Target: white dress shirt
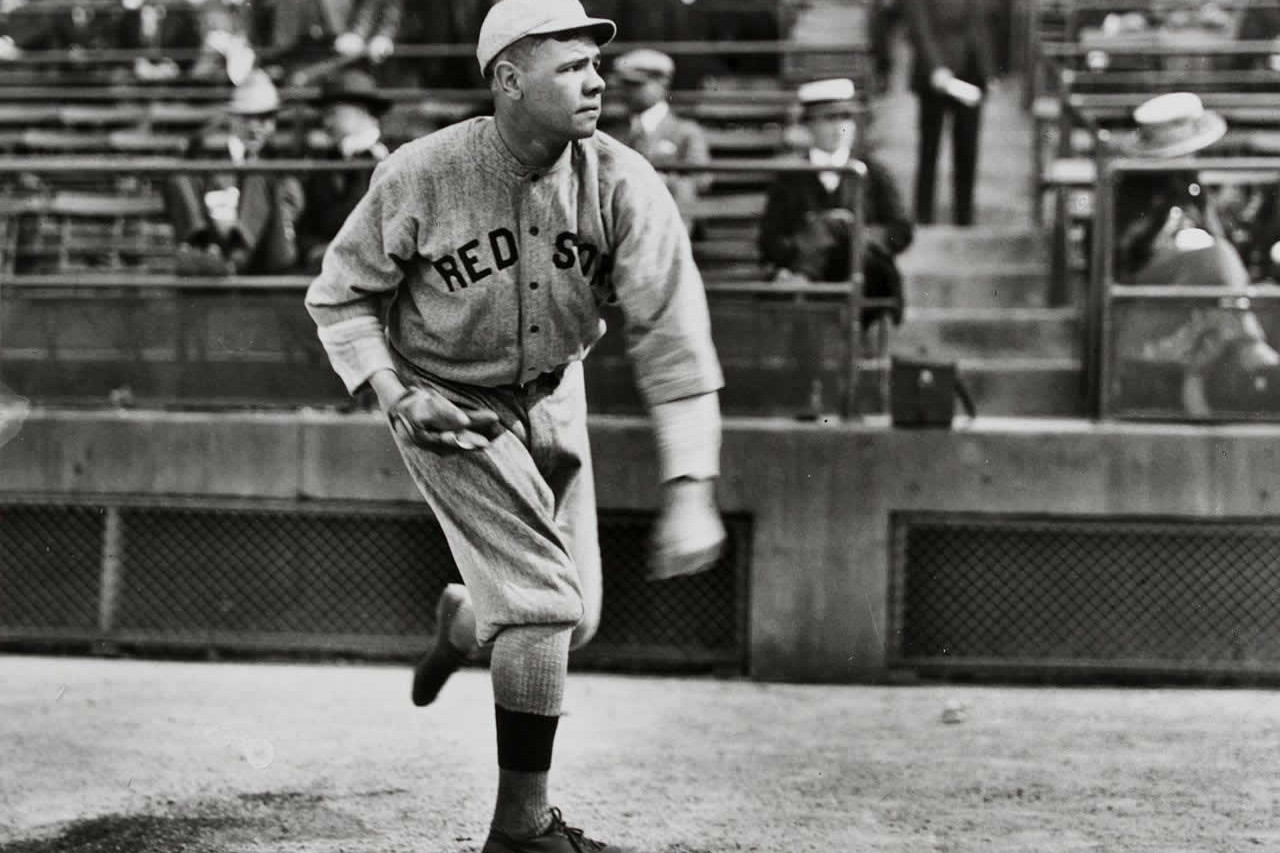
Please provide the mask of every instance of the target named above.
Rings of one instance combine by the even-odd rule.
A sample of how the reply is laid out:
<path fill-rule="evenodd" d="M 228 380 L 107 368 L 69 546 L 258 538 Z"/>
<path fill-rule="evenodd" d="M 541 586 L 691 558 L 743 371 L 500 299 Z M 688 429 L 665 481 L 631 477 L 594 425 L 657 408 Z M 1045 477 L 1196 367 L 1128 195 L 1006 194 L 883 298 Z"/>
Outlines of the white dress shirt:
<path fill-rule="evenodd" d="M 848 146 L 843 146 L 835 152 L 827 152 L 817 148 L 811 148 L 809 152 L 809 160 L 812 165 L 831 167 L 839 169 L 844 167 L 848 164 L 850 157 L 850 150 Z M 832 171 L 818 172 L 819 179 L 828 193 L 834 192 L 840 182 L 841 177 L 840 173 Z"/>

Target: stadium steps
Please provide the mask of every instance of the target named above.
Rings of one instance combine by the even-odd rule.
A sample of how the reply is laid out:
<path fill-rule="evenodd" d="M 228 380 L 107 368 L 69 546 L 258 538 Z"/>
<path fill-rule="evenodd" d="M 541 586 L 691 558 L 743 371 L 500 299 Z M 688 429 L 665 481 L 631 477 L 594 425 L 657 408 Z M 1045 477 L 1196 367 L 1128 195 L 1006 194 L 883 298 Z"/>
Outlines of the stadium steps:
<path fill-rule="evenodd" d="M 1045 308 L 1049 277 L 1048 240 L 1040 230 L 1025 227 L 993 226 L 970 228 L 931 226 L 919 228 L 913 246 L 899 259 L 907 290 L 908 312 L 906 322 L 894 333 L 891 346 L 893 355 L 957 361 L 982 414 L 1017 416 L 1071 416 L 1084 414 L 1081 350 L 1082 320 L 1078 308 Z"/>

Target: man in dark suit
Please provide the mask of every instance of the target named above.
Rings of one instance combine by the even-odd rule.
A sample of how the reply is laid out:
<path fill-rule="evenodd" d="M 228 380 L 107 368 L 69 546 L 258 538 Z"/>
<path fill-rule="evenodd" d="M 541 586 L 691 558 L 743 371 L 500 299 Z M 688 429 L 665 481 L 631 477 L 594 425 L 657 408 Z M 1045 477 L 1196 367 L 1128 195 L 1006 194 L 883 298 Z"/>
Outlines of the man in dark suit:
<path fill-rule="evenodd" d="M 324 82 L 316 105 L 322 109 L 328 144 L 320 156 L 338 160 L 367 162 L 371 166 L 387 157 L 389 152 L 381 137 L 380 118 L 392 104 L 379 94 L 374 79 L 365 71 L 349 69 Z M 301 260 L 309 272 L 318 273 L 322 257 L 330 242 L 367 190 L 371 176 L 371 167 L 369 172 L 337 171 L 312 173 L 305 183 L 305 211 L 298 225 Z"/>
<path fill-rule="evenodd" d="M 839 169 L 856 157 L 867 166 L 863 202 L 865 295 L 896 300 L 896 309 L 864 314 L 864 324 L 886 313 L 895 324 L 901 321 L 903 296 L 900 277 L 894 258 L 911 244 L 914 229 L 889 171 L 874 159 L 858 152 L 855 91 L 852 80 L 838 79 L 808 83 L 798 89 L 805 125 L 812 143 L 806 158 L 811 164 Z M 758 240 L 762 259 L 774 267 L 778 278 L 798 277 L 818 281 L 844 281 L 850 278 L 850 237 L 855 211 L 852 182 L 840 171 L 780 173 L 770 187 Z"/>
<path fill-rule="evenodd" d="M 665 162 L 690 163 L 706 163 L 710 161 L 709 147 L 701 127 L 694 121 L 680 117 L 671 110 L 668 101 L 670 83 L 675 72 L 674 61 L 664 53 L 649 49 L 639 49 L 625 54 L 617 60 L 613 69 L 620 81 L 628 115 L 628 125 L 619 135 L 620 139 L 659 167 Z M 710 175 L 683 173 L 667 173 L 664 178 L 676 201 L 686 225 L 691 231 L 694 225 L 694 207 L 700 193 L 710 188 Z"/>
<path fill-rule="evenodd" d="M 166 206 L 178 242 L 177 271 L 186 275 L 275 274 L 289 270 L 297 263 L 296 223 L 304 205 L 301 182 L 294 176 L 269 173 L 176 174 L 165 185 Z M 226 159 L 234 164 L 268 158 L 281 99 L 265 72 L 258 70 L 243 85 L 236 88 L 229 106 L 230 130 L 225 147 L 217 151 L 200 142 L 191 153 L 196 159 Z"/>
<path fill-rule="evenodd" d="M 944 123 L 949 115 L 952 121 L 954 220 L 959 225 L 972 225 L 974 220 L 974 193 L 978 161 L 982 94 L 996 74 L 994 38 L 991 31 L 989 0 L 900 0 L 914 52 L 911 86 L 919 99 L 919 142 L 915 202 L 916 221 L 922 224 L 933 223 L 937 159 Z"/>

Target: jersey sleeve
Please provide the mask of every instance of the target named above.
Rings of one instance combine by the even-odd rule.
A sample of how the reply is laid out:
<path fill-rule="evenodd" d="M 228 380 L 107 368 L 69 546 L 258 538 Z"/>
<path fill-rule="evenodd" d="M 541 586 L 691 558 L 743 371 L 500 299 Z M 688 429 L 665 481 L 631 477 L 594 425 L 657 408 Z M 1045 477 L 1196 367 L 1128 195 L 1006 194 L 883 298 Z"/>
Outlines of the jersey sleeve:
<path fill-rule="evenodd" d="M 636 373 L 639 390 L 650 410 L 662 403 L 717 391 L 724 383 L 712 340 L 706 296 L 701 276 L 694 262 L 690 240 L 674 199 L 652 167 L 642 160 L 620 181 L 613 196 L 614 244 L 613 285 L 625 319 L 627 346 Z"/>
<path fill-rule="evenodd" d="M 320 274 L 309 286 L 305 301 L 333 367 L 350 393 L 355 391 L 380 369 L 393 367 L 380 310 L 380 296 L 397 289 L 403 276 L 400 263 L 413 257 L 417 243 L 417 220 L 412 210 L 413 194 L 406 189 L 407 175 L 396 166 L 401 162 L 393 158 L 381 163 L 375 171 L 370 188 L 343 225 L 324 255 Z"/>

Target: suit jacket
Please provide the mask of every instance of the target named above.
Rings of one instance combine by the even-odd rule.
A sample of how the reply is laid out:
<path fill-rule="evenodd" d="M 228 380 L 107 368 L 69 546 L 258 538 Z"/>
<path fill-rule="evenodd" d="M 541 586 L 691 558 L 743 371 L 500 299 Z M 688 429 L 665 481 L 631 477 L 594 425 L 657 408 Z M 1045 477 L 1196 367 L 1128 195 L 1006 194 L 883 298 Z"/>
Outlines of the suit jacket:
<path fill-rule="evenodd" d="M 816 173 L 779 173 L 769 191 L 758 240 L 762 258 L 767 263 L 825 281 L 841 281 L 850 279 L 851 228 L 845 223 L 852 217 L 832 217 L 815 221 L 811 214 L 827 211 L 852 211 L 854 198 L 851 182 L 844 176 L 833 192 L 828 192 Z M 894 257 L 910 245 L 914 229 L 889 171 L 874 159 L 862 157 L 868 169 L 863 202 L 864 225 L 883 227 L 883 241 L 867 238 L 863 258 L 864 296 L 891 300 L 894 307 L 863 310 L 861 320 L 864 328 L 879 316 L 887 316 L 895 325 L 901 322 L 905 307 L 905 291 Z"/>
<path fill-rule="evenodd" d="M 145 3 L 140 8 L 122 12 L 122 30 L 120 47 L 128 49 L 151 48 L 188 49 L 198 48 L 203 43 L 200 22 L 196 9 L 153 3 Z"/>
<path fill-rule="evenodd" d="M 120 48 L 123 36 L 122 26 L 124 11 L 120 9 L 102 9 L 85 6 L 57 12 L 39 10 L 38 4 L 28 4 L 9 15 L 7 35 L 11 36 L 17 46 L 25 50 L 66 50 L 77 47 L 92 50 Z"/>
<path fill-rule="evenodd" d="M 930 80 L 932 73 L 939 68 L 949 68 L 957 77 L 981 87 L 998 72 L 995 66 L 995 44 L 990 17 L 992 11 L 989 0 L 900 0 L 914 52 L 911 79 L 912 89 L 919 94 L 932 91 Z"/>
<path fill-rule="evenodd" d="M 176 242 L 197 246 L 220 245 L 227 256 L 240 259 L 235 272 L 242 274 L 280 274 L 294 267 L 298 256 L 296 225 L 304 207 L 304 195 L 300 181 L 294 176 L 268 173 L 236 174 L 201 173 L 171 176 L 165 184 L 166 210 L 173 224 Z M 238 221 L 229 236 L 224 237 L 214 228 L 205 203 L 205 193 L 232 186 L 240 188 Z M 209 150 L 198 145 L 191 153 L 195 159 L 229 158 L 226 151 Z"/>
<path fill-rule="evenodd" d="M 681 118 L 669 111 L 652 133 L 636 132 L 629 127 L 621 137 L 623 142 L 637 151 L 656 166 L 672 162 L 709 163 L 711 158 L 707 141 L 701 127 L 694 121 Z M 709 189 L 712 176 L 686 173 L 676 174 L 664 174 L 664 180 L 676 201 L 687 228 L 692 229 L 695 203 L 700 193 Z"/>
<path fill-rule="evenodd" d="M 252 15 L 258 18 L 258 27 L 266 29 L 266 33 L 259 33 L 258 45 L 268 44 L 273 48 L 286 51 L 317 42 L 330 42 L 340 33 L 351 16 L 351 0 L 275 0 L 274 3 L 256 6 Z"/>
<path fill-rule="evenodd" d="M 828 192 L 816 173 L 779 173 L 769 190 L 758 239 L 762 260 L 779 267 L 790 268 L 796 259 L 796 236 L 802 228 L 808 213 L 838 208 L 853 209 L 853 194 L 850 181 L 844 176 L 833 192 Z M 864 224 L 883 227 L 885 237 L 881 248 L 891 255 L 897 255 L 909 246 L 913 238 L 913 225 L 890 172 L 873 157 L 861 157 L 868 169 L 864 194 Z"/>
<path fill-rule="evenodd" d="M 301 256 L 308 264 L 327 247 L 368 189 L 372 175 L 372 170 L 364 173 L 343 171 L 311 173 L 304 184 L 305 209 L 298 223 L 298 239 Z M 364 152 L 353 158 L 373 164 L 385 158 L 385 148 L 376 153 Z M 334 151 L 326 159 L 337 160 L 341 157 Z"/>

